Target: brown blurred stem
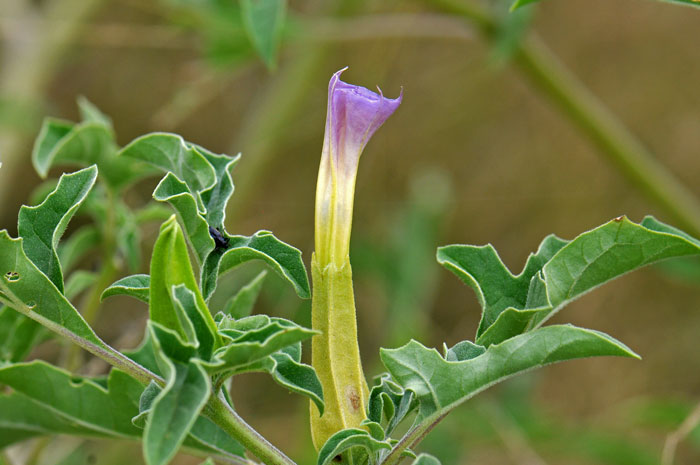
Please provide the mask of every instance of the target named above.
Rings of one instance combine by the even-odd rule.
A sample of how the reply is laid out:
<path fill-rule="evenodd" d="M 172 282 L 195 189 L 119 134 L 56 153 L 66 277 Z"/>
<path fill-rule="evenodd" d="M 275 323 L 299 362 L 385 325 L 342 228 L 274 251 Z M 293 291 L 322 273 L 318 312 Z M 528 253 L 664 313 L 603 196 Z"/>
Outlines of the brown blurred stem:
<path fill-rule="evenodd" d="M 518 45 L 513 55 L 514 63 L 531 82 L 536 87 L 598 147 L 600 154 L 613 164 L 648 197 L 657 203 L 670 216 L 691 234 L 700 235 L 700 203 L 695 195 L 681 183 L 679 179 L 653 156 L 644 146 L 604 104 L 581 83 L 536 35 L 533 34 Z M 459 0 L 428 0 L 427 4 L 438 8 L 444 12 L 460 16 L 476 26 L 486 40 L 495 39 L 498 31 L 497 20 L 479 7 Z"/>
<path fill-rule="evenodd" d="M 37 7 L 36 3 L 28 0 L 2 0 L 3 14 L 11 14 L 26 18 L 25 27 L 21 30 L 24 37 L 32 40 L 20 40 L 6 41 L 0 64 L 0 97 L 30 108 L 41 106 L 41 98 L 65 51 L 78 32 L 83 21 L 99 7 L 103 0 L 59 0 L 41 3 L 42 7 Z M 27 134 L 8 128 L 0 128 L 0 157 L 3 163 L 0 173 L 0 199 L 7 199 L 10 195 L 10 190 L 16 188 L 16 183 L 10 181 L 18 178 L 22 169 L 28 164 L 22 152 L 27 139 Z M 44 18 L 48 21 L 34 21 L 40 17 Z"/>
<path fill-rule="evenodd" d="M 690 414 L 684 420 L 677 430 L 668 435 L 662 452 L 661 465 L 673 465 L 678 445 L 700 424 L 700 403 L 698 403 Z"/>

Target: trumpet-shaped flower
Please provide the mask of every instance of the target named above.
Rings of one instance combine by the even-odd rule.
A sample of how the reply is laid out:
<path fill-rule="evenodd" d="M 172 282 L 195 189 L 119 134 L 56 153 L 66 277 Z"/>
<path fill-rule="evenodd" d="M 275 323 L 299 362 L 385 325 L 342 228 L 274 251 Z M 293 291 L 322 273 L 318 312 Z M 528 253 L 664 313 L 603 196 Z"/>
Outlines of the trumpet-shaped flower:
<path fill-rule="evenodd" d="M 344 428 L 358 427 L 365 418 L 365 407 L 368 391 L 360 361 L 351 268 L 349 260 L 349 249 L 356 175 L 361 153 L 373 134 L 400 105 L 402 98 L 388 99 L 365 88 L 348 84 L 340 80 L 341 70 L 332 76 L 329 85 L 325 135 L 317 187 L 315 221 L 315 252 L 312 258 L 312 273 L 314 290 L 312 306 L 312 327 L 322 332 L 312 340 L 312 364 L 316 369 L 324 390 L 325 412 L 321 417 L 315 405 L 311 405 L 311 426 L 315 447 L 320 448 L 331 435 Z"/>

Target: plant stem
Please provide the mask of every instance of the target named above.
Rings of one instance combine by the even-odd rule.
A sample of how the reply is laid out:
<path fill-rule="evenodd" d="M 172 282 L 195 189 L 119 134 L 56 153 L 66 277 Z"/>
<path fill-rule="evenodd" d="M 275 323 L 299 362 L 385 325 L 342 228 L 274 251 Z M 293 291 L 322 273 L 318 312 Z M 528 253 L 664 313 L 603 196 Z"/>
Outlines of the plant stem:
<path fill-rule="evenodd" d="M 518 45 L 514 53 L 514 62 L 523 74 L 542 92 L 598 147 L 599 151 L 648 197 L 657 203 L 685 229 L 693 235 L 700 235 L 700 203 L 697 198 L 674 174 L 661 164 L 606 106 L 581 83 L 558 59 L 537 36 L 533 35 Z M 499 30 L 497 20 L 479 8 L 459 0 L 434 0 L 428 3 L 436 6 L 445 12 L 461 16 L 475 25 L 487 40 L 493 39 Z"/>
<path fill-rule="evenodd" d="M 293 461 L 268 441 L 242 419 L 230 406 L 222 396 L 213 394 L 210 398 L 208 403 L 203 413 L 232 437 L 238 440 L 244 446 L 260 459 L 267 465 L 296 465 Z"/>
<path fill-rule="evenodd" d="M 452 411 L 452 408 L 444 412 L 437 412 L 422 421 L 414 427 L 410 429 L 392 449 L 388 455 L 380 462 L 380 465 L 397 465 L 404 459 L 403 453 L 406 449 L 415 447 L 446 415 Z"/>
<path fill-rule="evenodd" d="M 267 465 L 297 465 L 285 455 L 243 420 L 230 406 L 225 400 L 213 392 L 202 413 L 233 438 L 237 440 L 258 457 Z M 146 386 L 153 380 L 162 387 L 166 384 L 164 379 L 130 359 L 103 342 L 101 346 L 82 338 L 67 330 L 58 324 L 30 311 L 22 302 L 16 301 L 11 294 L 8 300 L 0 295 L 0 302 L 12 307 L 60 335 L 67 338 L 79 346 L 113 366 L 123 371 Z"/>
<path fill-rule="evenodd" d="M 100 274 L 82 303 L 81 313 L 87 324 L 92 327 L 97 318 L 101 303 L 101 294 L 114 280 L 117 274 L 117 268 L 114 257 L 117 248 L 114 233 L 116 229 L 116 218 L 115 213 L 117 206 L 115 200 L 115 196 L 111 189 L 107 187 L 107 200 L 106 219 L 105 224 L 100 226 L 103 239 L 102 250 L 102 260 Z M 78 370 L 82 364 L 82 353 L 76 345 L 71 345 L 65 360 L 65 367 L 70 371 L 74 372 Z"/>
<path fill-rule="evenodd" d="M 662 452 L 661 463 L 663 465 L 673 465 L 677 448 L 680 442 L 684 440 L 700 423 L 700 403 L 695 406 L 695 407 L 678 428 L 678 429 L 668 435 Z"/>

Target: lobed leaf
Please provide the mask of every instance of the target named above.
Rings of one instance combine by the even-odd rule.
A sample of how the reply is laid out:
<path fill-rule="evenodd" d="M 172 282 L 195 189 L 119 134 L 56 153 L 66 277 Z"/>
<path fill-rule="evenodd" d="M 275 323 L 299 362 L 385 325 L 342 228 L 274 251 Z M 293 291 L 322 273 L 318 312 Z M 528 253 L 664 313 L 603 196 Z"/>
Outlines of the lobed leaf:
<path fill-rule="evenodd" d="M 0 394 L 0 448 L 35 436 L 53 434 L 64 434 L 82 436 L 115 437 L 141 440 L 143 431 L 132 423 L 131 418 L 138 415 L 140 395 L 144 389 L 142 385 L 121 371 L 114 369 L 110 372 L 105 385 L 89 379 L 76 377 L 65 371 L 41 361 L 0 366 L 0 382 L 11 387 L 15 391 L 9 394 Z M 184 443 L 190 449 L 208 453 L 243 456 L 244 448 L 205 417 L 198 417 L 190 435 Z"/>
<path fill-rule="evenodd" d="M 161 181 L 156 188 L 153 195 L 156 200 L 167 202 L 174 208 L 181 223 L 187 235 L 188 241 L 194 250 L 199 263 L 203 263 L 215 247 L 215 244 L 209 232 L 209 226 L 204 218 L 199 212 L 195 198 L 189 190 L 186 184 L 175 176 L 173 173 L 168 173 Z"/>
<path fill-rule="evenodd" d="M 354 459 L 358 455 L 359 460 L 365 460 L 371 465 L 376 463 L 375 456 L 379 451 L 391 449 L 391 445 L 381 437 L 373 437 L 368 431 L 361 429 L 353 428 L 339 431 L 328 439 L 319 452 L 317 465 L 328 465 L 335 461 L 336 457 L 348 453 L 352 450 Z M 363 463 L 359 461 L 356 463 Z"/>
<path fill-rule="evenodd" d="M 316 405 L 320 413 L 324 413 L 324 399 L 322 385 L 313 367 L 301 363 L 301 344 L 297 343 L 279 351 L 267 357 L 235 370 L 236 374 L 255 372 L 265 372 L 271 375 L 274 381 L 284 388 L 307 397 Z"/>
<path fill-rule="evenodd" d="M 0 301 L 52 330 L 72 339 L 84 339 L 88 344 L 98 347 L 105 348 L 104 344 L 95 334 L 79 313 L 53 283 L 26 256 L 22 246 L 22 239 L 13 239 L 4 231 L 0 231 Z"/>
<path fill-rule="evenodd" d="M 202 191 L 201 196 L 205 206 L 206 212 L 205 218 L 208 225 L 216 229 L 223 230 L 224 226 L 225 214 L 226 206 L 234 190 L 234 187 L 230 172 L 240 159 L 240 153 L 234 157 L 222 154 L 216 154 L 198 146 L 194 148 L 204 156 L 214 169 L 216 180 L 214 184 L 209 188 Z"/>
<path fill-rule="evenodd" d="M 236 370 L 273 354 L 287 347 L 307 339 L 319 332 L 302 327 L 290 321 L 279 318 L 273 318 L 266 315 L 256 315 L 236 320 L 225 316 L 218 324 L 220 334 L 227 337 L 229 341 L 214 354 L 214 363 L 207 365 L 211 373 L 215 373 L 230 370 Z"/>
<path fill-rule="evenodd" d="M 111 123 L 96 107 L 82 98 L 78 103 L 85 121 L 76 125 L 66 121 L 49 118 L 44 121 L 32 153 L 32 161 L 35 168 L 42 178 L 46 177 L 50 168 L 57 164 L 77 164 L 83 166 L 97 165 L 104 180 L 117 191 L 152 172 L 146 165 L 116 157 L 117 148 Z"/>
<path fill-rule="evenodd" d="M 124 373 L 115 369 L 110 372 L 106 387 L 84 378 L 78 380 L 69 373 L 42 361 L 0 366 L 0 382 L 12 388 L 15 392 L 32 401 L 37 406 L 31 409 L 45 410 L 53 414 L 46 417 L 49 422 L 53 419 L 71 423 L 79 427 L 79 431 L 88 431 L 94 435 L 128 438 L 139 437 L 141 433 L 131 422 L 131 418 L 138 407 L 137 402 L 143 388 L 141 384 Z M 5 410 L 0 410 L 0 424 L 6 415 Z M 57 424 L 58 430 L 50 432 L 62 432 L 65 427 Z M 18 412 L 8 412 L 10 416 L 15 416 Z"/>
<path fill-rule="evenodd" d="M 230 236 L 228 246 L 225 251 L 215 250 L 207 259 L 202 270 L 202 286 L 204 295 L 208 298 L 215 290 L 217 277 L 244 263 L 253 260 L 262 260 L 293 286 L 300 298 L 310 298 L 310 288 L 307 274 L 301 257 L 301 253 L 298 249 L 279 240 L 270 231 L 260 231 L 252 236 Z"/>
<path fill-rule="evenodd" d="M 386 419 L 385 433 L 388 437 L 405 417 L 418 407 L 418 403 L 413 392 L 409 390 L 404 390 L 402 386 L 394 382 L 387 373 L 380 378 L 380 383 L 374 386 L 370 392 L 367 409 L 368 411 L 368 419 L 378 424 L 382 424 L 382 417 Z"/>
<path fill-rule="evenodd" d="M 427 348 L 414 340 L 399 349 L 381 349 L 381 359 L 395 380 L 407 390 L 413 391 L 420 405 L 417 422 L 444 414 L 486 388 L 517 373 L 565 360 L 595 356 L 612 355 L 638 358 L 638 356 L 622 343 L 602 333 L 569 325 L 553 325 L 516 336 L 496 345 L 492 345 L 481 354 L 469 359 L 448 361 L 435 350 Z"/>
<path fill-rule="evenodd" d="M 165 133 L 152 133 L 138 138 L 131 142 L 119 152 L 118 157 L 125 157 L 140 160 L 150 164 L 166 172 L 172 173 L 186 184 L 196 203 L 198 211 L 205 213 L 204 204 L 199 193 L 212 187 L 216 181 L 216 172 L 210 163 L 193 145 L 188 143 L 180 135 Z"/>
<path fill-rule="evenodd" d="M 443 247 L 438 250 L 438 261 L 476 290 L 483 311 L 475 343 L 486 346 L 496 344 L 516 335 L 540 326 L 550 317 L 570 302 L 598 286 L 630 271 L 669 258 L 700 254 L 700 242 L 681 231 L 647 217 L 639 224 L 632 223 L 624 216 L 583 234 L 569 242 L 550 236 L 544 240 L 537 253 L 531 256 L 520 275 L 514 276 L 503 264 L 491 245 L 482 247 L 456 245 Z"/>
<path fill-rule="evenodd" d="M 40 205 L 33 207 L 22 206 L 19 213 L 18 222 L 18 229 L 19 235 L 23 240 L 23 248 L 26 255 L 53 283 L 62 293 L 64 284 L 61 266 L 56 250 L 58 242 L 68 223 L 92 188 L 97 178 L 97 168 L 93 166 L 71 174 L 64 174 L 60 179 L 56 188 Z"/>

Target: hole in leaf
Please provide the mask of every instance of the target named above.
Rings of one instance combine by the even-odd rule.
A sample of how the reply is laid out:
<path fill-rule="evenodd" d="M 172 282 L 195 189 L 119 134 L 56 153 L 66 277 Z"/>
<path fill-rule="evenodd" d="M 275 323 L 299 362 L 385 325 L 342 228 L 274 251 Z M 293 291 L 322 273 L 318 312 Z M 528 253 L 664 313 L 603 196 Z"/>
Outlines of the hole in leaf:
<path fill-rule="evenodd" d="M 18 273 L 14 271 L 8 271 L 5 275 L 5 279 L 9 282 L 14 282 L 19 281 L 20 277 L 19 273 Z"/>
<path fill-rule="evenodd" d="M 26 303 L 26 306 L 30 309 L 34 309 L 36 306 L 36 302 L 34 301 L 30 301 Z"/>
<path fill-rule="evenodd" d="M 341 455 L 337 455 L 333 458 L 333 462 L 340 462 L 342 461 L 342 457 Z"/>

